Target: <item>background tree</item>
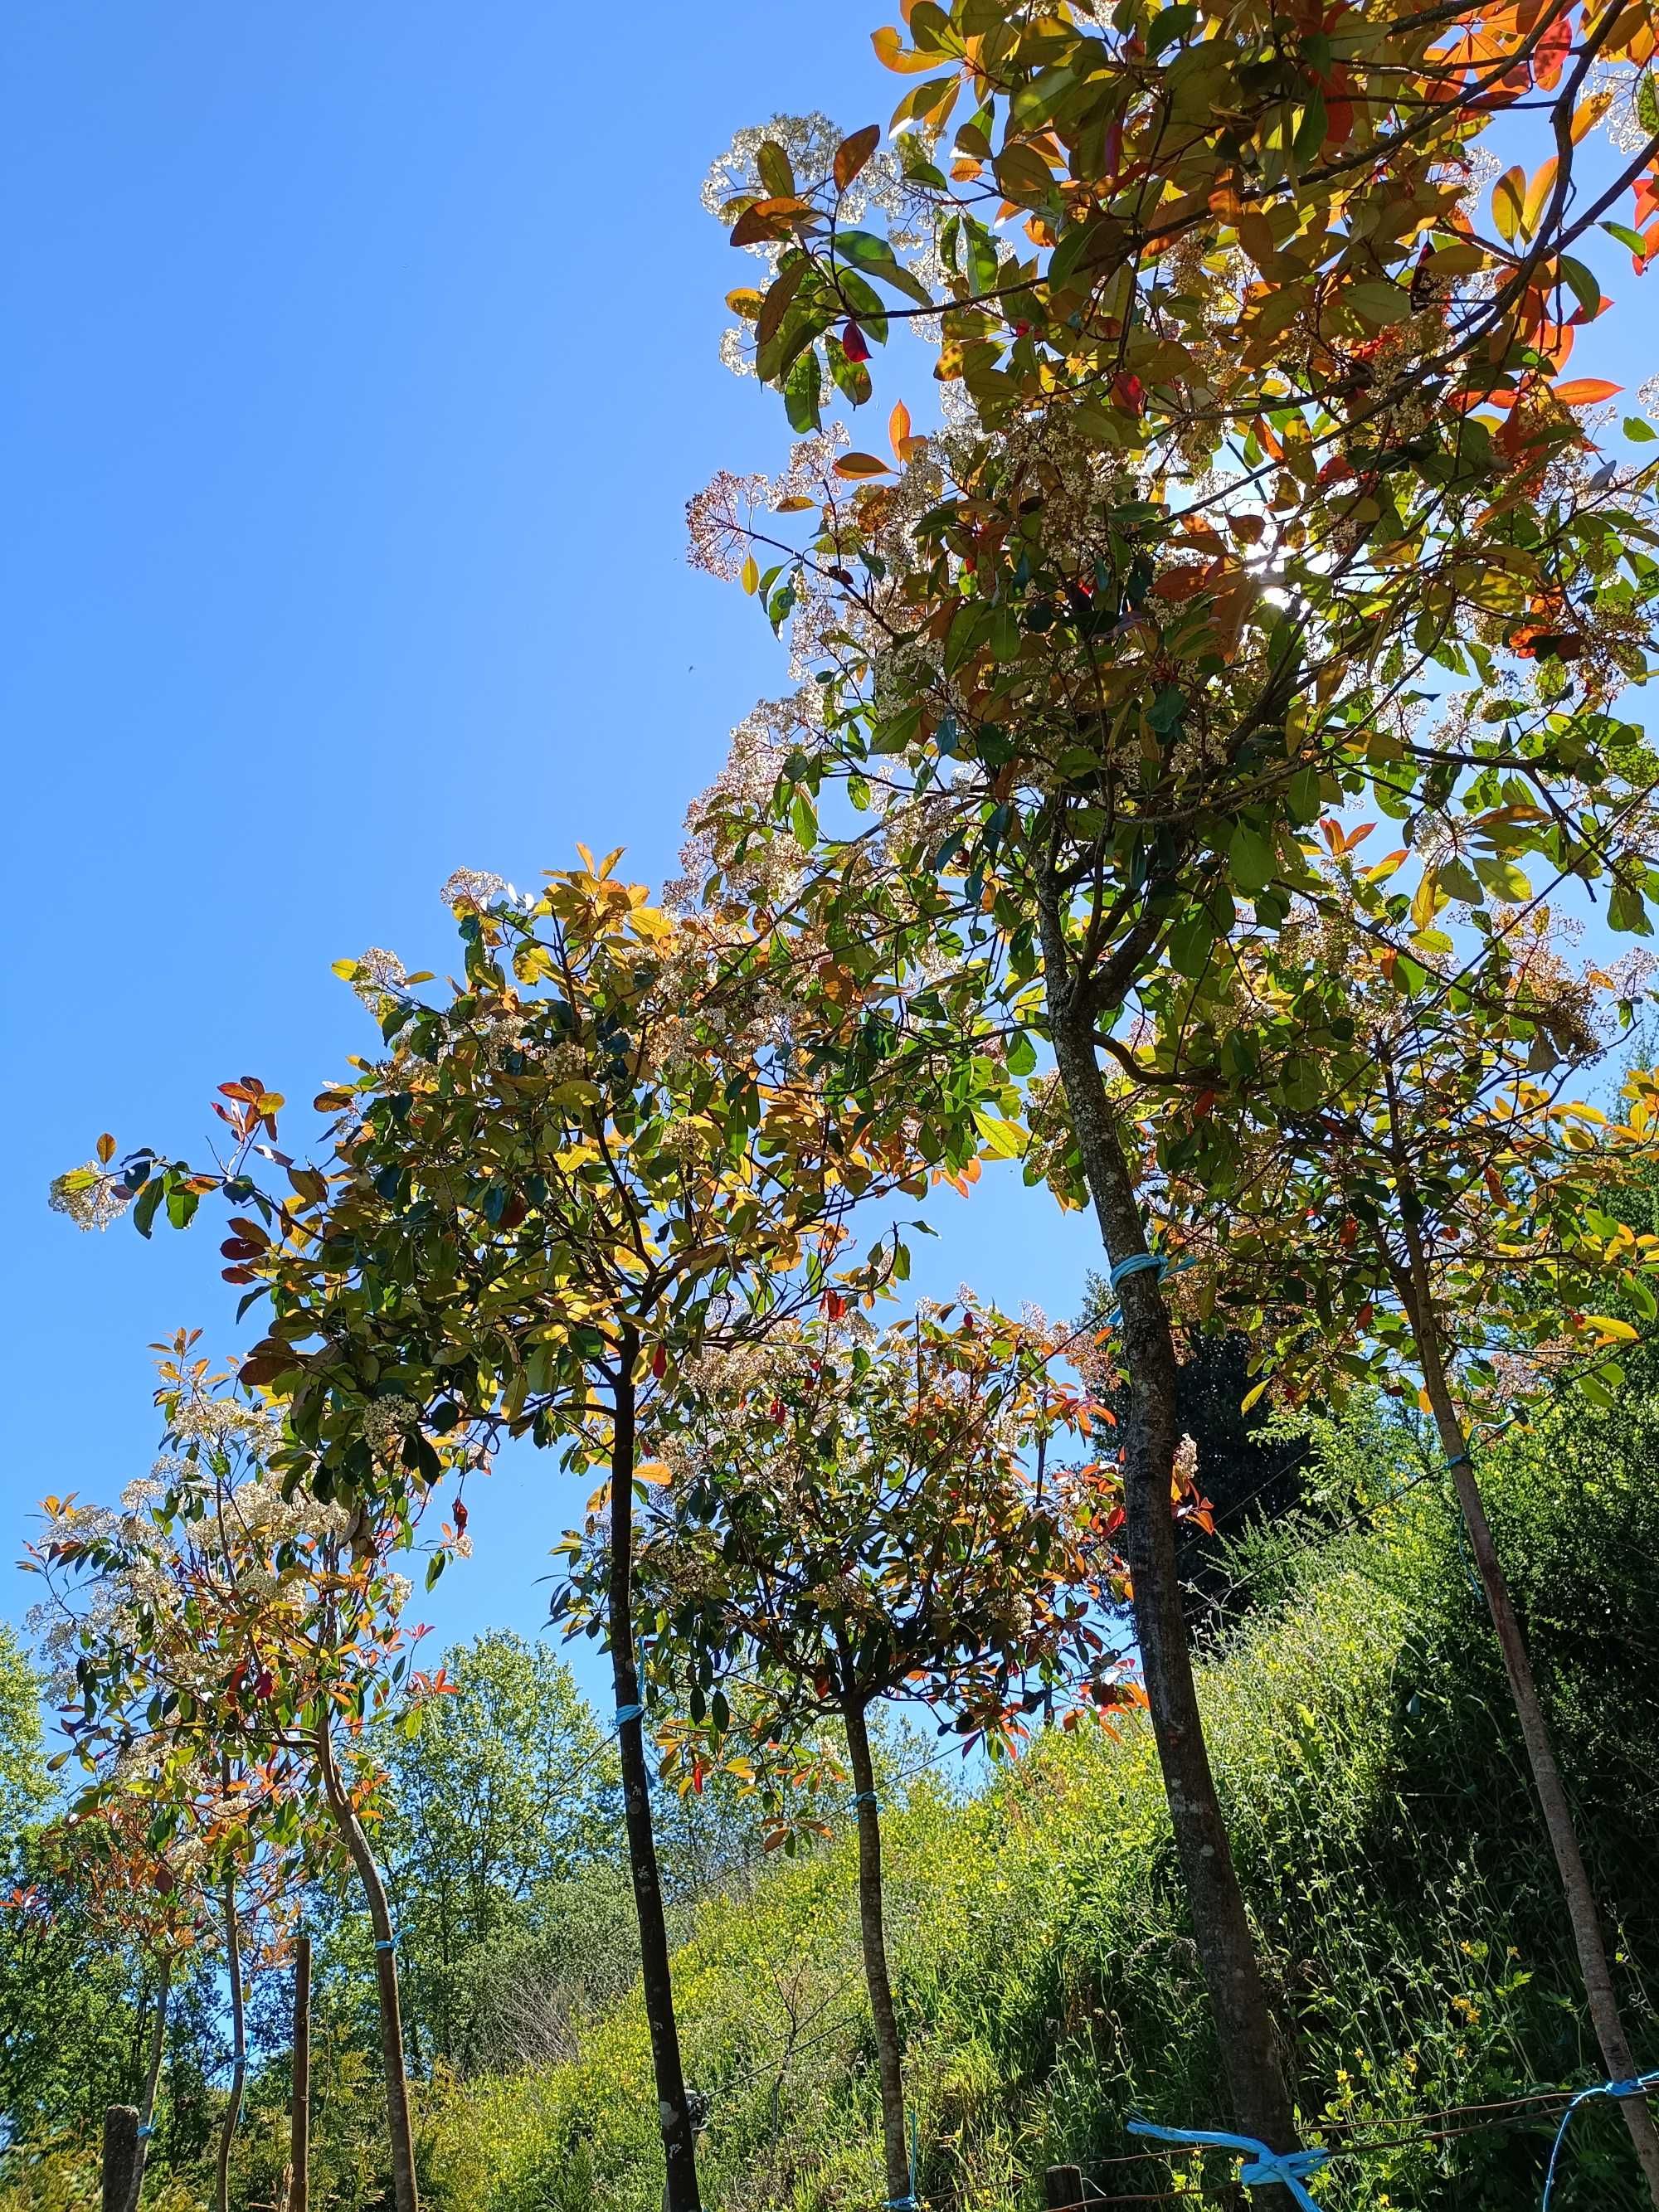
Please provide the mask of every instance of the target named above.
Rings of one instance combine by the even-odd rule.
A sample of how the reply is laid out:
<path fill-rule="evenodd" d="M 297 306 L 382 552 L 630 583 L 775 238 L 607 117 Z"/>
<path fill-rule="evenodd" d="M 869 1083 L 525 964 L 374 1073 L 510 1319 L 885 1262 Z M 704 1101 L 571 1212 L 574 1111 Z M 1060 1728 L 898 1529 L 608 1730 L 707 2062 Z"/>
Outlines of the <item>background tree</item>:
<path fill-rule="evenodd" d="M 812 1325 L 699 1364 L 653 1428 L 671 1478 L 651 1494 L 635 1565 L 645 1658 L 719 1742 L 737 1727 L 758 1746 L 792 1744 L 830 1719 L 845 1729 L 858 1830 L 863 1960 L 878 2050 L 889 2202 L 914 2202 L 899 2027 L 886 1961 L 878 1801 L 869 1723 L 872 1709 L 894 1698 L 917 1699 L 951 1716 L 968 1746 L 981 1738 L 1001 1753 L 1054 1692 L 1113 1705 L 1133 1697 L 1100 1623 L 1121 1572 L 1103 1532 L 1118 1499 L 1115 1476 L 1101 1468 L 1048 1469 L 1041 1488 L 1026 1462 L 1085 1415 L 1082 1399 L 1047 1371 L 1054 1348 L 1048 1334 L 969 1304 L 954 1328 L 947 1312 L 883 1331 L 848 1321 Z M 596 1529 L 572 1569 L 573 1620 L 592 1617 L 607 1577 L 603 1538 Z"/>
<path fill-rule="evenodd" d="M 382 1844 L 405 1943 L 404 1990 L 433 2057 L 465 2069 L 477 2065 L 501 2030 L 501 1977 L 523 1973 L 541 1948 L 557 1954 L 559 1916 L 585 1911 L 576 1893 L 609 1857 L 618 1809 L 616 1757 L 567 1668 L 546 1648 L 495 1630 L 444 1655 L 447 1696 L 422 1704 L 411 1726 L 375 1732 L 390 1779 Z"/>
<path fill-rule="evenodd" d="M 79 1700 L 61 1723 L 93 1780 L 82 1793 L 82 1808 L 117 1820 L 136 1812 L 152 1856 L 168 1833 L 189 1837 L 205 1856 L 222 1901 L 227 1974 L 232 1992 L 234 2073 L 222 2161 L 222 2196 L 246 2055 L 237 1873 L 274 1866 L 276 1887 L 300 1856 L 348 1857 L 362 1883 L 374 1926 L 388 2120 L 400 2212 L 414 2212 L 416 2184 L 392 1921 L 369 1833 L 380 1774 L 352 1755 L 367 1717 L 443 1686 L 410 1667 L 410 1638 L 399 1619 L 410 1586 L 388 1564 L 413 1534 L 407 1511 L 380 1519 L 285 1491 L 267 1462 L 282 1433 L 268 1408 L 230 1389 L 183 1332 L 160 1364 L 168 1451 L 146 1481 L 129 1487 L 118 1514 L 48 1499 L 46 1538 L 29 1549 L 49 1595 L 38 1616 Z"/>
<path fill-rule="evenodd" d="M 1139 1644 L 1200 1943 L 1241 2121 L 1268 2141 L 1291 2140 L 1291 2100 L 1209 1767 L 1187 1652 L 1168 1503 L 1178 1429 L 1176 1357 L 1126 1133 L 1102 1068 L 1135 1067 L 1134 1018 L 1224 973 L 1241 902 L 1276 927 L 1304 872 L 1296 836 L 1327 805 L 1369 790 L 1395 815 L 1462 806 L 1499 869 L 1529 848 L 1589 880 L 1611 875 L 1615 924 L 1638 924 L 1650 873 L 1618 834 L 1655 779 L 1639 732 L 1604 714 L 1608 670 L 1644 666 L 1652 578 L 1626 488 L 1591 477 L 1580 409 L 1612 388 L 1559 375 L 1577 325 L 1603 312 L 1600 283 L 1570 249 L 1634 188 L 1642 216 L 1656 136 L 1602 190 L 1575 176 L 1575 147 L 1611 98 L 1590 85 L 1597 62 L 1652 52 L 1648 12 L 1607 6 L 1470 10 L 1455 23 L 1370 15 L 1288 39 L 1266 6 L 1170 12 L 1129 3 L 1106 18 L 1056 0 L 1018 14 L 958 0 L 877 35 L 883 60 L 919 79 L 894 119 L 910 129 L 878 169 L 874 125 L 839 144 L 797 123 L 740 138 L 715 192 L 734 240 L 765 257 L 769 286 L 731 296 L 798 431 L 817 428 L 827 381 L 854 408 L 871 397 L 870 353 L 900 320 L 935 337 L 951 430 L 920 440 L 902 403 L 890 422 L 895 462 L 808 437 L 778 483 L 724 476 L 693 506 L 694 556 L 757 593 L 817 685 L 742 731 L 731 770 L 694 820 L 710 896 L 799 908 L 890 1014 L 861 1030 L 872 1080 L 891 1077 L 918 1028 L 1035 1066 L 1030 1031 L 1051 1046 L 1061 1096 L 1034 1102 L 1046 1134 L 1063 1121 L 1064 1194 L 1093 1204 L 1121 1302 L 1128 1402 L 1126 1507 Z M 1419 730 L 1413 690 L 1436 663 L 1458 674 L 1547 663 L 1543 694 L 1501 737 L 1469 728 L 1457 708 Z M 776 824 L 798 848 L 814 841 L 827 787 L 876 817 L 870 831 L 832 839 L 815 892 L 756 877 L 755 848 Z M 1499 114 L 1527 150 L 1483 210 L 1469 184 L 1478 142 Z M 967 95 L 949 175 L 934 162 L 935 137 Z M 759 510 L 814 513 L 804 549 Z M 990 226 L 1023 216 L 1029 256 Z M 1585 696 L 1565 709 L 1570 661 Z"/>

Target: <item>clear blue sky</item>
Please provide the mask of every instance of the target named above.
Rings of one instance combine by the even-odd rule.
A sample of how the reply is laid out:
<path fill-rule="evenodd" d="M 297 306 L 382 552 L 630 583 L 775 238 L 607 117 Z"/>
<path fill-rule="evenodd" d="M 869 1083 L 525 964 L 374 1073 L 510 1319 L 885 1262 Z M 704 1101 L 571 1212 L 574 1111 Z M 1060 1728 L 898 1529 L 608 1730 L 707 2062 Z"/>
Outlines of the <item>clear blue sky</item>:
<path fill-rule="evenodd" d="M 718 364 L 723 290 L 750 275 L 698 203 L 703 171 L 735 129 L 781 108 L 824 107 L 849 130 L 891 112 L 896 84 L 870 56 L 871 8 L 751 0 L 584 16 L 553 0 L 464 9 L 425 0 L 229 9 L 199 0 L 14 0 L 4 25 L 4 442 L 9 639 L 0 676 L 12 766 L 6 792 L 7 1063 L 0 1168 L 15 1447 L 0 1467 L 0 1539 L 15 1558 L 44 1492 L 111 1496 L 154 1455 L 149 1341 L 187 1322 L 232 1342 L 215 1235 L 82 1236 L 45 1208 L 48 1178 L 87 1158 L 98 1133 L 198 1152 L 215 1083 L 246 1071 L 301 1099 L 373 1034 L 329 963 L 374 942 L 441 969 L 453 940 L 436 887 L 459 864 L 531 882 L 582 838 L 657 880 L 671 867 L 685 800 L 717 769 L 731 724 L 786 679 L 753 605 L 684 565 L 683 503 L 719 465 L 775 465 L 787 433 L 776 403 Z M 547 1550 L 583 1494 L 528 1454 L 473 1497 L 477 1556 L 420 1608 L 444 1636 L 540 1620 Z M 953 1230 L 931 1258 L 930 1280 L 1068 1309 L 1091 1252 L 1086 1230 L 1017 1188 L 934 1209 Z M 21 1613 L 31 1586 L 5 1576 L 0 1605 Z"/>
<path fill-rule="evenodd" d="M 849 129 L 888 114 L 901 88 L 870 56 L 871 0 L 744 0 L 581 15 L 559 0 L 364 0 L 250 9 L 187 0 L 13 0 L 0 29 L 5 348 L 0 412 L 8 498 L 0 706 L 13 763 L 6 790 L 7 1066 L 0 1164 L 13 1448 L 0 1468 L 0 1540 L 17 1553 L 43 1492 L 110 1496 L 151 1459 L 149 1341 L 187 1322 L 232 1343 L 214 1236 L 82 1237 L 45 1209 L 48 1178 L 86 1158 L 98 1133 L 196 1150 L 215 1083 L 246 1071 L 301 1099 L 371 1033 L 329 963 L 374 942 L 442 968 L 451 939 L 435 890 L 458 864 L 530 881 L 584 839 L 656 880 L 671 868 L 684 803 L 719 766 L 729 726 L 785 677 L 752 605 L 684 564 L 683 502 L 717 468 L 775 465 L 786 434 L 776 402 L 717 364 L 722 292 L 750 275 L 698 204 L 702 175 L 736 126 L 817 105 Z M 1092 1238 L 1005 1175 L 933 1209 L 946 1237 L 927 1252 L 925 1283 L 1073 1310 Z M 526 1454 L 474 1499 L 477 1554 L 424 1608 L 443 1636 L 540 1620 L 547 1550 L 580 1495 Z M 1638 382 L 1654 366 L 1629 323 L 1623 360 L 1582 346 L 1573 366 Z M 30 1586 L 6 1577 L 0 1607 L 21 1613 Z M 1629 262 L 1613 254 L 1604 282 L 1628 291 Z"/>

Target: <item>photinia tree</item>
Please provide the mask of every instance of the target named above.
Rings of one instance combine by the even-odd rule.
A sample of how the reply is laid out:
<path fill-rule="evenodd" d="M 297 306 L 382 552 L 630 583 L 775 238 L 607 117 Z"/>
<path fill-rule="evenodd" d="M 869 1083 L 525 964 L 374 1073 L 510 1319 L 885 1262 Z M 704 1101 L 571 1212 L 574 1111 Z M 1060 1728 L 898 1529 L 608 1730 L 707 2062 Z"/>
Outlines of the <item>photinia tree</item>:
<path fill-rule="evenodd" d="M 994 1060 L 1031 1083 L 1032 1172 L 1094 1209 L 1120 1300 L 1127 1391 L 1125 1501 L 1138 1641 L 1204 1968 L 1240 2124 L 1270 2142 L 1291 2141 L 1291 2094 L 1209 1768 L 1179 1599 L 1170 1507 L 1177 1367 L 1119 1073 L 1191 1099 L 1200 1091 L 1179 1053 L 1155 1069 L 1138 1049 L 1140 1024 L 1205 1023 L 1239 928 L 1278 929 L 1310 878 L 1300 834 L 1324 811 L 1368 798 L 1411 829 L 1455 818 L 1476 901 L 1507 898 L 1528 855 L 1606 890 L 1615 927 L 1644 928 L 1656 762 L 1639 730 L 1611 710 L 1620 684 L 1646 671 L 1656 582 L 1650 483 L 1601 459 L 1590 412 L 1617 387 L 1563 372 L 1578 332 L 1609 311 L 1586 243 L 1601 224 L 1644 266 L 1659 206 L 1651 9 L 1605 0 L 1413 12 L 1223 5 L 919 0 L 875 40 L 885 64 L 917 80 L 897 111 L 892 152 L 809 117 L 740 135 L 710 186 L 733 240 L 766 262 L 766 283 L 731 295 L 743 325 L 727 354 L 781 391 L 801 441 L 780 478 L 721 477 L 691 505 L 694 559 L 743 583 L 790 639 L 800 691 L 742 726 L 729 769 L 692 814 L 695 889 L 834 960 L 863 1001 L 846 1080 L 901 1091 L 911 1059 Z M 902 399 L 889 417 L 891 461 L 821 427 L 830 395 L 855 410 L 872 398 L 874 353 L 902 323 L 932 349 L 947 428 L 921 435 Z M 1021 1150 L 1021 1132 L 963 1098 L 992 1152 Z"/>
<path fill-rule="evenodd" d="M 672 2212 L 697 2212 L 692 2129 L 681 2065 L 651 1809 L 632 1608 L 632 1536 L 641 1418 L 700 1352 L 753 1341 L 830 1301 L 865 1296 L 909 1265 L 896 1229 L 858 1257 L 849 1243 L 857 1208 L 927 1188 L 915 1130 L 952 1173 L 971 1166 L 976 1139 L 919 1079 L 902 1109 L 875 1122 L 852 1091 L 823 1077 L 795 1023 L 793 967 L 772 974 L 766 945 L 696 917 L 672 918 L 586 856 L 532 900 L 470 871 L 446 886 L 465 944 L 465 975 L 434 1003 L 385 951 L 341 966 L 380 1015 L 386 1054 L 319 1098 L 333 1127 L 323 1165 L 301 1165 L 274 1146 L 278 1098 L 252 1082 L 225 1085 L 236 1150 L 212 1175 L 144 1150 L 115 1164 L 113 1145 L 78 1195 L 132 1192 L 141 1230 L 161 1212 L 183 1226 L 210 1190 L 234 1204 L 227 1277 L 269 1303 L 269 1327 L 240 1374 L 286 1404 L 288 1427 L 272 1472 L 348 1509 L 418 1497 L 450 1458 L 485 1455 L 501 1438 L 526 1437 L 575 1468 L 605 1468 L 611 1542 L 605 1631 L 611 1657 L 625 1819 Z M 267 1162 L 289 1186 L 263 1187 Z"/>
<path fill-rule="evenodd" d="M 951 1716 L 964 1740 L 1003 1754 L 1057 1692 L 1107 1709 L 1136 1701 L 1103 1618 L 1122 1594 L 1122 1571 L 1106 1534 L 1118 1506 L 1115 1470 L 1099 1462 L 1062 1469 L 1048 1462 L 1052 1438 L 1089 1420 L 1086 1397 L 1050 1375 L 1051 1334 L 968 1301 L 954 1326 L 948 1308 L 880 1331 L 860 1313 L 806 1323 L 734 1350 L 708 1352 L 661 1403 L 649 1436 L 663 1459 L 635 1546 L 636 1619 L 647 1677 L 691 1717 L 693 1731 L 665 1738 L 683 1765 L 754 1748 L 762 1788 L 787 1780 L 793 1762 L 775 1751 L 815 1739 L 827 1719 L 844 1729 L 854 1789 L 862 1950 L 878 2054 L 888 2203 L 914 2203 L 899 2034 L 884 1937 L 880 1818 L 869 1723 L 872 1706 L 908 1698 Z M 595 1517 L 573 1549 L 571 1577 L 554 1610 L 579 1628 L 599 1617 L 611 1571 L 605 1525 Z"/>
<path fill-rule="evenodd" d="M 150 1881 L 145 1852 L 165 1869 L 167 1838 L 197 1838 L 229 1864 L 274 1869 L 273 1881 L 344 1856 L 361 1881 L 374 1929 L 382 2056 L 398 2212 L 417 2212 L 393 1925 L 371 1837 L 382 1775 L 362 1755 L 365 1723 L 413 1713 L 445 1683 L 411 1667 L 413 1637 L 400 1620 L 410 1585 L 390 1562 L 413 1538 L 410 1514 L 324 1504 L 274 1474 L 268 1462 L 283 1439 L 278 1416 L 192 1353 L 195 1338 L 182 1332 L 160 1363 L 167 1449 L 149 1478 L 128 1488 L 117 1511 L 48 1499 L 46 1535 L 29 1553 L 49 1594 L 35 1614 L 69 1691 L 61 1725 L 91 1781 L 82 1792 L 76 1826 L 129 1843 L 114 1858 L 127 1881 Z M 240 2005 L 233 1873 L 224 1875 L 228 1966 Z M 238 2021 L 233 2109 L 240 2096 L 245 2036 Z"/>
<path fill-rule="evenodd" d="M 138 2206 L 155 2123 L 155 2103 L 167 2045 L 173 1978 L 195 1953 L 210 1952 L 216 1945 L 213 1889 L 199 1881 L 204 1856 L 194 1838 L 178 1838 L 170 1847 L 150 1838 L 151 1807 L 142 1797 L 123 1793 L 72 1810 L 41 1833 L 37 1849 L 40 1868 L 64 1885 L 89 1923 L 114 1948 L 138 1954 L 154 1980 L 154 2007 L 149 2015 L 138 2100 L 138 2137 L 130 2203 L 131 2212 Z M 14 1902 L 22 1910 L 42 1910 L 46 1903 L 36 1884 Z M 69 1690 L 61 1674 L 57 1687 L 61 1698 Z"/>
<path fill-rule="evenodd" d="M 1293 1395 L 1339 1394 L 1359 1377 L 1416 1391 L 1445 1454 L 1502 1651 L 1534 1784 L 1559 1871 L 1594 2027 L 1611 2080 L 1635 2075 L 1598 1913 L 1525 1643 L 1491 1530 L 1472 1454 L 1481 1428 L 1504 1425 L 1535 1400 L 1568 1385 L 1607 1405 L 1622 1378 L 1616 1347 L 1638 1334 L 1608 1303 L 1658 1315 L 1659 1237 L 1637 1232 L 1609 1211 L 1620 1187 L 1652 1170 L 1659 1080 L 1638 1070 L 1623 1082 L 1621 1121 L 1570 1092 L 1608 1048 L 1615 1001 L 1627 1020 L 1648 956 L 1636 955 L 1623 976 L 1567 965 L 1547 907 L 1504 917 L 1461 968 L 1436 944 L 1445 869 L 1425 869 L 1410 901 L 1387 888 L 1400 855 L 1362 872 L 1354 861 L 1355 834 L 1329 824 L 1328 896 L 1279 933 L 1235 957 L 1231 1013 L 1204 1040 L 1210 1075 L 1200 1114 L 1153 1106 L 1145 1118 L 1170 1249 L 1182 1255 L 1182 1297 L 1252 1336 L 1261 1364 Z M 1644 2097 L 1632 2094 L 1621 2105 L 1651 2193 L 1659 2204 L 1659 2138 Z"/>

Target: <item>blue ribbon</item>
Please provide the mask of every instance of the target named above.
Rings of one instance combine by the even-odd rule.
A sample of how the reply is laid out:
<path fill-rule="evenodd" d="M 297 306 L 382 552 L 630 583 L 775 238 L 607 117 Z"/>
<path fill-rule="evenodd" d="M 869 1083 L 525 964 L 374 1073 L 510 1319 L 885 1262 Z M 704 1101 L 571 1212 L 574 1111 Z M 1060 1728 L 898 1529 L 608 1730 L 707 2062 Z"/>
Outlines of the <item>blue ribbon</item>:
<path fill-rule="evenodd" d="M 375 1941 L 373 1948 L 376 1953 L 394 1951 L 398 1939 L 394 1936 L 393 1938 Z"/>
<path fill-rule="evenodd" d="M 615 1725 L 619 1728 L 629 1722 L 641 1718 L 645 1710 L 642 1705 L 635 1703 L 617 1708 L 615 1716 Z"/>
<path fill-rule="evenodd" d="M 141 2125 L 137 2131 L 137 2139 L 141 2141 L 152 2137 L 155 2132 L 153 2125 Z"/>
<path fill-rule="evenodd" d="M 1304 2212 L 1319 2212 L 1318 2205 L 1303 2185 L 1328 2162 L 1328 2153 L 1319 2149 L 1301 2149 L 1279 2153 L 1255 2138 L 1219 2131 L 1174 2130 L 1137 2118 L 1127 2122 L 1128 2132 L 1178 2144 L 1219 2148 L 1233 2151 L 1245 2158 L 1237 2179 L 1247 2186 L 1282 2185 Z"/>
<path fill-rule="evenodd" d="M 1112 1267 L 1109 1272 L 1109 1286 L 1115 1291 L 1124 1279 L 1136 1273 L 1155 1270 L 1161 1275 L 1166 1269 L 1169 1264 L 1164 1256 L 1154 1252 L 1142 1252 L 1129 1255 Z"/>
<path fill-rule="evenodd" d="M 1542 2212 L 1548 2212 L 1559 2156 L 1572 2117 L 1581 2104 L 1601 2096 L 1620 2099 L 1644 2094 L 1659 2087 L 1659 2070 L 1627 2080 L 1608 2081 L 1587 2087 L 1574 2095 L 1563 2113 L 1552 2148 L 1542 2202 Z"/>
<path fill-rule="evenodd" d="M 878 1808 L 878 1799 L 876 1792 L 872 1790 L 858 1792 L 850 1800 L 851 1807 L 855 1808 L 863 1803 L 868 1803 L 873 1808 Z"/>

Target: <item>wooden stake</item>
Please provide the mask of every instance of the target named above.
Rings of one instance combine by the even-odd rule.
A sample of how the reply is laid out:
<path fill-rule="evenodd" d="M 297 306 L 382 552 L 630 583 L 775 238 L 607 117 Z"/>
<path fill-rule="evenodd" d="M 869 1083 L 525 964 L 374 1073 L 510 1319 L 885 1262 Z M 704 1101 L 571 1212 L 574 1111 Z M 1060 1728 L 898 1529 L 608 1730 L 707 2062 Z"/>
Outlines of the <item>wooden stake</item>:
<path fill-rule="evenodd" d="M 1075 2166 L 1059 2166 L 1048 2168 L 1045 2178 L 1046 2204 L 1049 2212 L 1079 2212 L 1084 2204 L 1084 2186 L 1081 2169 Z"/>
<path fill-rule="evenodd" d="M 127 2105 L 112 2105 L 106 2108 L 104 2124 L 101 2183 L 101 2212 L 130 2212 L 137 2164 L 139 2115 L 137 2106 Z"/>

